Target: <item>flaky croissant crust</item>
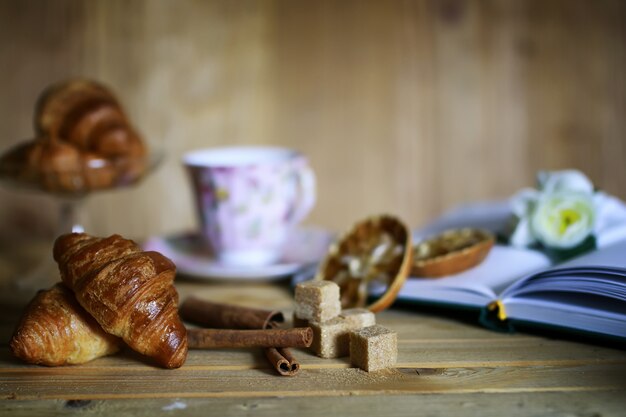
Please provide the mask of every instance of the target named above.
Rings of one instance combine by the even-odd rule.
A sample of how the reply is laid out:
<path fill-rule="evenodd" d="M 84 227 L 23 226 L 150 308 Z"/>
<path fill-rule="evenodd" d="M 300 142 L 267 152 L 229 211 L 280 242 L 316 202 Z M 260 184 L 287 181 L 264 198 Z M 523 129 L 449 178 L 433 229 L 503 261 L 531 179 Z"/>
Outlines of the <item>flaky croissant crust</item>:
<path fill-rule="evenodd" d="M 184 363 L 187 353 L 187 343 L 186 330 L 178 315 L 178 295 L 173 285 L 175 266 L 169 259 L 156 252 L 144 252 L 132 241 L 115 234 L 106 238 L 93 237 L 83 233 L 73 233 L 60 236 L 55 242 L 53 255 L 59 266 L 63 283 L 73 290 L 79 303 L 89 312 L 106 331 L 122 338 L 131 348 L 156 360 L 159 364 L 168 368 L 180 367 Z"/>
<path fill-rule="evenodd" d="M 41 290 L 29 304 L 14 333 L 10 343 L 11 350 L 15 356 L 29 363 L 51 366 L 80 364 L 118 351 L 122 341 L 116 337 L 105 332 L 97 322 L 77 302 L 72 292 L 60 283 L 47 290 Z"/>

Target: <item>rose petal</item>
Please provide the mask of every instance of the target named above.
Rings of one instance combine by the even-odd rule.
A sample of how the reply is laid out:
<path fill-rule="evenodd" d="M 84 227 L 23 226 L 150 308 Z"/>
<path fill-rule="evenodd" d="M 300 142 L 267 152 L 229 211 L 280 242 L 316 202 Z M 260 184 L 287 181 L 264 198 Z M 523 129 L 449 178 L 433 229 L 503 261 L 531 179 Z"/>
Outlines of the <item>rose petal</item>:
<path fill-rule="evenodd" d="M 510 237 L 510 242 L 512 246 L 521 247 L 527 247 L 535 243 L 536 241 L 531 232 L 530 224 L 528 218 L 521 218 L 518 223 L 515 229 Z"/>
<path fill-rule="evenodd" d="M 511 198 L 510 202 L 511 210 L 518 218 L 524 218 L 530 215 L 539 197 L 539 192 L 534 189 L 526 188 L 521 190 Z"/>
<path fill-rule="evenodd" d="M 570 191 L 588 193 L 593 193 L 594 189 L 593 185 L 589 178 L 581 172 L 577 170 L 564 170 L 560 171 L 540 171 L 537 176 L 539 188 L 542 192 L 552 194 L 550 193 L 565 191 Z"/>
<path fill-rule="evenodd" d="M 596 222 L 594 230 L 596 236 L 599 236 L 613 228 L 624 225 L 626 225 L 626 204 L 617 198 L 598 191 L 593 197 L 594 205 L 596 212 Z"/>

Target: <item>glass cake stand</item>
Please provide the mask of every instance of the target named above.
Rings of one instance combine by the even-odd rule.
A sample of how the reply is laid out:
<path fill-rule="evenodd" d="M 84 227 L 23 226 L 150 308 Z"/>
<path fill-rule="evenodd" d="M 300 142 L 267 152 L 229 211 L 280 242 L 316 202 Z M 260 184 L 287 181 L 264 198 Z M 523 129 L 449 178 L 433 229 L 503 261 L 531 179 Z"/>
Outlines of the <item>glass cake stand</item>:
<path fill-rule="evenodd" d="M 65 233 L 85 231 L 85 222 L 88 217 L 85 208 L 85 202 L 88 196 L 96 192 L 131 188 L 138 184 L 156 169 L 163 160 L 163 152 L 152 152 L 144 156 L 130 158 L 126 157 L 109 160 L 98 158 L 86 159 L 79 168 L 68 169 L 63 165 L 44 169 L 40 166 L 35 170 L 27 170 L 24 162 L 0 161 L 0 181 L 12 188 L 22 191 L 29 191 L 49 196 L 57 201 L 57 221 L 54 238 Z M 33 268 L 12 281 L 15 289 L 28 291 L 46 288 L 59 281 L 58 268 L 52 257 L 52 249 L 54 241 L 47 243 L 47 252 Z"/>

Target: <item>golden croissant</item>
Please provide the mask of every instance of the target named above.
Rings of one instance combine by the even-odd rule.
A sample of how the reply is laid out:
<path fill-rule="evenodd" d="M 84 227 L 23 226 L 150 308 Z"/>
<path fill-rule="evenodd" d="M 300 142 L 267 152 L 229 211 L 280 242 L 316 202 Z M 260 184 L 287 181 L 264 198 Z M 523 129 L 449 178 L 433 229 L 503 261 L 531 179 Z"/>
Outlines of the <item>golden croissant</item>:
<path fill-rule="evenodd" d="M 71 291 L 61 284 L 57 284 L 48 290 L 40 291 L 30 303 L 15 331 L 10 343 L 10 347 L 14 355 L 29 363 L 53 366 L 85 363 L 99 357 L 115 353 L 121 345 L 121 340 L 116 337 L 105 332 L 97 322 L 79 305 Z"/>
<path fill-rule="evenodd" d="M 74 79 L 49 86 L 41 95 L 36 104 L 34 120 L 37 137 L 57 138 L 72 144 L 80 151 L 90 151 L 107 158 L 144 155 L 145 149 L 140 138 L 131 125 L 123 109 L 113 93 L 105 86 L 95 81 L 79 79 Z"/>
<path fill-rule="evenodd" d="M 59 266 L 63 283 L 73 290 L 78 301 L 106 331 L 120 337 L 133 349 L 152 358 L 161 365 L 168 368 L 177 368 L 183 364 L 187 355 L 187 339 L 186 330 L 178 315 L 178 295 L 173 285 L 175 266 L 170 260 L 157 252 L 144 252 L 131 240 L 115 235 L 105 238 L 93 237 L 83 233 L 73 233 L 59 236 L 54 244 L 53 255 Z"/>

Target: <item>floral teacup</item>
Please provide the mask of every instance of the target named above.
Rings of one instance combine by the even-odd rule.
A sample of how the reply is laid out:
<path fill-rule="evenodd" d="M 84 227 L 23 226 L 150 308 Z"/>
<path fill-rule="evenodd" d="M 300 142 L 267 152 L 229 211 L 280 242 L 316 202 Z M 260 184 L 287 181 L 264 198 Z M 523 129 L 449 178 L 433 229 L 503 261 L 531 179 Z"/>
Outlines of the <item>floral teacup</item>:
<path fill-rule="evenodd" d="M 218 260 L 226 265 L 249 266 L 268 265 L 279 260 L 285 243 L 294 226 L 303 220 L 313 207 L 315 200 L 315 178 L 305 156 L 290 149 L 275 147 L 227 147 L 196 150 L 185 155 L 183 161 L 190 175 L 203 234 Z"/>

